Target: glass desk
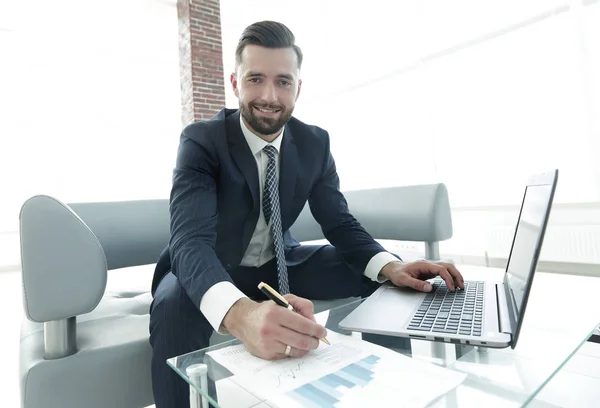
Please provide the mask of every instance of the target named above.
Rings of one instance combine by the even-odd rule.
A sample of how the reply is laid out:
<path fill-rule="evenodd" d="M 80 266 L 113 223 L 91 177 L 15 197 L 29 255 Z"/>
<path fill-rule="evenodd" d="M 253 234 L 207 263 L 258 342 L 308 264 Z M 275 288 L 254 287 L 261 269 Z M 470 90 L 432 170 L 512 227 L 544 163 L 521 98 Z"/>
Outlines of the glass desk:
<path fill-rule="evenodd" d="M 597 294 L 600 290 L 600 279 L 587 277 L 537 273 L 528 305 L 523 326 L 516 348 L 497 349 L 466 346 L 412 339 L 402 339 L 386 336 L 362 335 L 364 339 L 381 345 L 410 357 L 468 374 L 466 380 L 452 391 L 434 401 L 429 407 L 473 407 L 488 406 L 519 407 L 527 405 L 553 376 L 570 358 L 590 336 L 600 323 L 600 309 L 597 304 Z M 213 407 L 272 407 L 268 403 L 232 381 L 227 380 L 232 374 L 209 357 L 207 352 L 240 343 L 237 339 L 170 359 L 166 362 L 190 385 L 192 408 Z M 332 331 L 354 336 L 362 334 L 345 332 L 336 325 L 363 301 L 358 300 L 316 315 L 317 321 Z M 210 393 L 208 384 L 215 381 L 218 403 L 214 398 L 214 385 Z M 462 269 L 465 279 L 476 279 Z M 556 298 L 549 295 L 556 292 Z"/>

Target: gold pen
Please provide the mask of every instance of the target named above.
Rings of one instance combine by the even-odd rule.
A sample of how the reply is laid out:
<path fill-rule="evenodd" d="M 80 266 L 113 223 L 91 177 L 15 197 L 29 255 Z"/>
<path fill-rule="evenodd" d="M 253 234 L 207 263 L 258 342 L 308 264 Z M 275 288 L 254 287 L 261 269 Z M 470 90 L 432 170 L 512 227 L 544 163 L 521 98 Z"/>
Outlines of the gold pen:
<path fill-rule="evenodd" d="M 271 287 L 267 283 L 261 282 L 258 286 L 259 290 L 260 290 L 270 299 L 280 306 L 284 307 L 294 312 L 298 313 L 286 299 Z M 326 338 L 322 338 L 318 340 L 320 340 L 326 344 L 330 345 L 330 342 Z"/>

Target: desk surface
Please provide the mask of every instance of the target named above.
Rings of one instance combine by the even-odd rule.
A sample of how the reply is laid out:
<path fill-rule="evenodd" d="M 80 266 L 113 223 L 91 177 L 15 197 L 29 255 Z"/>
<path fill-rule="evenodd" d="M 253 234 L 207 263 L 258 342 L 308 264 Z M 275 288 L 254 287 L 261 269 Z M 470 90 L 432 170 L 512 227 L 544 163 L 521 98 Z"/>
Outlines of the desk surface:
<path fill-rule="evenodd" d="M 414 358 L 468 374 L 466 380 L 457 388 L 434 402 L 430 407 L 470 407 L 491 406 L 516 407 L 525 406 L 569 359 L 590 336 L 600 322 L 600 309 L 597 305 L 600 288 L 600 278 L 542 273 L 536 273 L 530 298 L 518 343 L 516 349 L 484 349 L 418 340 L 410 340 L 411 348 L 394 350 Z M 208 376 L 216 381 L 219 404 L 211 400 L 212 407 L 269 407 L 268 401 L 262 401 L 228 379 L 223 368 L 213 362 L 209 367 Z M 168 360 L 168 364 L 191 385 L 191 380 L 185 375 L 187 367 L 205 361 L 206 352 L 240 343 L 237 339 Z M 316 315 L 320 324 L 332 321 L 338 322 L 358 306 L 363 301 L 356 301 Z M 479 279 L 483 274 L 501 276 L 503 271 L 498 269 L 461 266 L 460 269 L 466 279 Z M 204 396 L 206 392 L 198 386 L 193 386 Z M 341 331 L 338 327 L 325 326 L 330 330 Z"/>

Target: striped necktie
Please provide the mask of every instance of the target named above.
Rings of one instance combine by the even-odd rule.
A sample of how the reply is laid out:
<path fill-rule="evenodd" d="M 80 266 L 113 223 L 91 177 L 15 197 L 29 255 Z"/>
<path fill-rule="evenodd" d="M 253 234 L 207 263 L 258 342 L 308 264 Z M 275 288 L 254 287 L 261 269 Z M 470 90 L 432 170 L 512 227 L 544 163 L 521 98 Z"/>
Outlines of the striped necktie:
<path fill-rule="evenodd" d="M 289 288 L 287 268 L 285 261 L 284 249 L 278 188 L 278 182 L 275 159 L 278 151 L 271 144 L 262 149 L 268 158 L 263 196 L 263 211 L 267 225 L 269 225 L 272 236 L 276 259 L 279 290 L 280 294 L 286 294 L 290 293 Z"/>

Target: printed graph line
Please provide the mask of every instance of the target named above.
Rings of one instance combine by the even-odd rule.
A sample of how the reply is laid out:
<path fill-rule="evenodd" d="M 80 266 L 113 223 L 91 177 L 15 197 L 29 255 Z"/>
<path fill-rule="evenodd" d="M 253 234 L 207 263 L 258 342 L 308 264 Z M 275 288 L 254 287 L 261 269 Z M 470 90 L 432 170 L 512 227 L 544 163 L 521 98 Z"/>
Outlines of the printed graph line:
<path fill-rule="evenodd" d="M 302 361 L 295 365 L 296 366 L 290 367 L 282 368 L 280 372 L 276 375 L 277 383 L 277 387 L 280 387 L 282 384 L 282 379 L 286 377 L 295 379 L 296 377 L 296 373 L 300 371 L 302 366 L 304 363 L 304 361 Z"/>

